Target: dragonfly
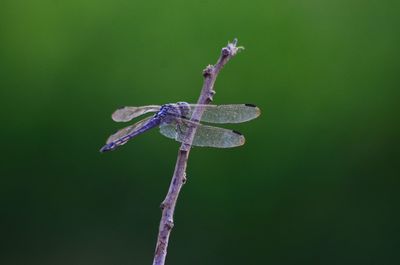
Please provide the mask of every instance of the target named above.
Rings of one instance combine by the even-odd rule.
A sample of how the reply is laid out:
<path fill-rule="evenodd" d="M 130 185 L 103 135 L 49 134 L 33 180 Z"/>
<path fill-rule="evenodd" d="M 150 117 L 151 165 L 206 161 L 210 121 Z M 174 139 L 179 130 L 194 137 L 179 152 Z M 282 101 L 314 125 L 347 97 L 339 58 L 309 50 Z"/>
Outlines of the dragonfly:
<path fill-rule="evenodd" d="M 110 136 L 107 140 L 105 145 L 99 151 L 104 152 L 111 151 L 125 144 L 131 139 L 158 126 L 161 134 L 182 143 L 190 144 L 192 146 L 224 148 L 229 148 L 243 145 L 245 141 L 244 135 L 234 130 L 202 124 L 200 122 L 220 124 L 235 123 L 242 123 L 257 118 L 261 113 L 259 108 L 252 104 L 203 105 L 197 104 L 191 104 L 184 102 L 179 102 L 161 105 L 151 105 L 135 107 L 128 106 L 117 109 L 112 115 L 112 119 L 117 122 L 128 122 L 137 117 L 150 113 L 154 114 L 118 131 Z M 196 108 L 202 108 L 203 112 L 200 121 L 195 121 L 191 120 L 191 116 Z M 187 133 L 192 127 L 196 127 L 195 135 L 190 140 Z"/>

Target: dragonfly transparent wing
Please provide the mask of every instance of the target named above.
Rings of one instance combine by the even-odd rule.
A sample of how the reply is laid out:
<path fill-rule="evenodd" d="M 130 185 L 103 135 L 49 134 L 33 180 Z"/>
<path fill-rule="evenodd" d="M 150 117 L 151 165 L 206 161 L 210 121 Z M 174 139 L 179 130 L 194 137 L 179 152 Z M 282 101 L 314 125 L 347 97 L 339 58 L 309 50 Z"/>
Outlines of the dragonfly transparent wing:
<path fill-rule="evenodd" d="M 143 127 L 152 117 L 153 116 L 150 116 L 134 124 L 119 130 L 114 134 L 109 137 L 106 142 L 106 144 L 109 144 L 116 141 L 121 138 Z"/>
<path fill-rule="evenodd" d="M 260 115 L 260 109 L 254 105 L 250 104 L 240 104 L 218 105 L 204 105 L 190 104 L 190 112 L 188 116 L 190 118 L 193 112 L 196 107 L 200 107 L 204 109 L 204 112 L 202 116 L 201 121 L 213 123 L 239 123 L 248 121 L 254 119 Z"/>
<path fill-rule="evenodd" d="M 137 117 L 150 112 L 156 112 L 160 110 L 161 106 L 155 105 L 147 105 L 149 106 L 133 107 L 129 107 L 129 106 L 118 109 L 112 114 L 112 119 L 117 122 L 126 122 L 131 120 Z"/>
<path fill-rule="evenodd" d="M 245 143 L 245 139 L 243 135 L 235 131 L 227 129 L 204 125 L 198 124 L 185 119 L 177 119 L 176 121 L 166 124 L 165 123 L 160 126 L 160 132 L 165 136 L 180 142 L 189 143 L 189 141 L 186 137 L 187 132 L 190 127 L 197 126 L 196 134 L 191 145 L 195 146 L 208 147 L 225 148 L 229 148 L 243 145 Z"/>

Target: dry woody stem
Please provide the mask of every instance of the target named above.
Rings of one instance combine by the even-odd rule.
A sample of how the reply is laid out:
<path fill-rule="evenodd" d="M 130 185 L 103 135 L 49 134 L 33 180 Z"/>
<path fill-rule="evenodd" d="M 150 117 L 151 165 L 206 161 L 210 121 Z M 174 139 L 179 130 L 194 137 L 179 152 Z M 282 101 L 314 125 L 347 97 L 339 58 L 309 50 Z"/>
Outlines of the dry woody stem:
<path fill-rule="evenodd" d="M 174 225 L 173 217 L 178 196 L 183 185 L 186 181 L 186 168 L 192 142 L 197 128 L 194 126 L 188 129 L 187 136 L 188 142 L 182 144 L 178 152 L 178 155 L 174 172 L 167 195 L 161 205 L 162 213 L 154 258 L 153 265 L 164 265 L 167 253 L 168 244 L 171 231 Z M 243 48 L 237 46 L 237 40 L 235 39 L 232 43 L 228 43 L 228 45 L 222 49 L 220 57 L 215 65 L 208 65 L 203 72 L 204 81 L 200 96 L 197 103 L 201 105 L 209 104 L 213 99 L 215 92 L 213 88 L 216 79 L 220 71 L 229 60 L 237 54 L 237 52 Z M 204 109 L 198 106 L 194 111 L 191 120 L 196 122 L 200 121 Z"/>

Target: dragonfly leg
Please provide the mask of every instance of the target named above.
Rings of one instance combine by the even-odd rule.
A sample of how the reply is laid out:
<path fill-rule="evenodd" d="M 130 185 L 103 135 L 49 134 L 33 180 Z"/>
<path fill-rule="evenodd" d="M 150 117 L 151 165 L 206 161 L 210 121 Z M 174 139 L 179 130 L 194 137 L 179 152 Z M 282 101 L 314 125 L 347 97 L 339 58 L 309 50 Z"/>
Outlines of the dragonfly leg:
<path fill-rule="evenodd" d="M 189 121 L 191 120 L 186 120 L 186 122 L 182 122 L 184 121 L 178 119 L 176 124 L 176 128 L 177 136 L 176 140 L 180 140 L 179 139 L 184 143 L 187 143 L 187 135 L 190 129 L 191 128 L 192 128 L 196 125 L 192 122 Z"/>
<path fill-rule="evenodd" d="M 185 121 L 187 122 L 185 124 L 182 120 L 178 120 L 176 126 L 177 131 L 182 135 L 186 134 L 189 128 L 192 128 L 196 126 L 198 124 L 189 120 Z"/>
<path fill-rule="evenodd" d="M 178 123 L 177 125 L 177 129 L 181 135 L 185 133 L 184 132 L 182 129 L 182 123 Z"/>

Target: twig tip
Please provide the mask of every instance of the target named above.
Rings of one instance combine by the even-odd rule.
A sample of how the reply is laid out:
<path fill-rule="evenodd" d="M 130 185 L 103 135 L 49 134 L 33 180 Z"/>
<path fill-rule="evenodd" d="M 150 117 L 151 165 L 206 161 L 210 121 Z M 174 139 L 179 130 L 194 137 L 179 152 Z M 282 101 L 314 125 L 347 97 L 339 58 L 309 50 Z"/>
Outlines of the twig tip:
<path fill-rule="evenodd" d="M 238 40 L 237 38 L 234 38 L 232 42 L 228 42 L 228 45 L 222 49 L 222 55 L 225 57 L 229 56 L 233 56 L 237 54 L 236 53 L 242 50 L 244 50 L 244 47 L 242 46 L 237 46 Z"/>

